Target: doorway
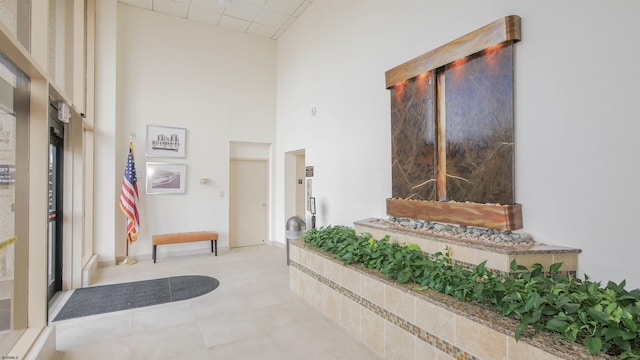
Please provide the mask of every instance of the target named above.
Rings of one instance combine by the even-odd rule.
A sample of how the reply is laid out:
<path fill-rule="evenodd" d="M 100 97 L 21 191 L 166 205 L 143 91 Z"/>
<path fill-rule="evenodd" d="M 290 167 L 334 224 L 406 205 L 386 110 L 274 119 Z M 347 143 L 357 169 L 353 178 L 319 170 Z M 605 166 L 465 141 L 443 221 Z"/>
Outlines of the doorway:
<path fill-rule="evenodd" d="M 55 293 L 62 289 L 62 249 L 63 239 L 62 234 L 63 214 L 62 209 L 63 199 L 62 193 L 63 185 L 63 160 L 64 128 L 63 124 L 57 119 L 58 115 L 58 111 L 52 103 L 49 112 L 49 131 L 48 188 L 48 255 L 47 300 L 51 300 Z"/>
<path fill-rule="evenodd" d="M 267 237 L 268 209 L 268 160 L 230 159 L 230 175 L 229 200 L 230 216 L 229 244 L 231 248 L 236 247 L 259 245 L 265 244 Z"/>
<path fill-rule="evenodd" d="M 306 178 L 305 171 L 305 149 L 285 153 L 285 220 L 293 216 L 298 216 L 305 220 L 305 223 L 309 223 L 306 218 L 307 212 L 307 196 L 311 196 L 307 192 L 307 187 L 311 185 L 307 183 L 310 180 Z"/>

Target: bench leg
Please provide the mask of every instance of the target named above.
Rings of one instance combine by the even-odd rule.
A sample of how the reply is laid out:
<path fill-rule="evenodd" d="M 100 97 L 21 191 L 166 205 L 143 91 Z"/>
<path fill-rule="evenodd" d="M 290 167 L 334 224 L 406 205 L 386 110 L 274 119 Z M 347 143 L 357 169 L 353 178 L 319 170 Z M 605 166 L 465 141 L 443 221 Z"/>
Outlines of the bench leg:
<path fill-rule="evenodd" d="M 156 263 L 156 249 L 157 245 L 153 245 L 152 255 L 153 259 L 153 262 Z"/>
<path fill-rule="evenodd" d="M 211 252 L 216 254 L 214 255 L 217 256 L 217 240 L 211 240 Z"/>

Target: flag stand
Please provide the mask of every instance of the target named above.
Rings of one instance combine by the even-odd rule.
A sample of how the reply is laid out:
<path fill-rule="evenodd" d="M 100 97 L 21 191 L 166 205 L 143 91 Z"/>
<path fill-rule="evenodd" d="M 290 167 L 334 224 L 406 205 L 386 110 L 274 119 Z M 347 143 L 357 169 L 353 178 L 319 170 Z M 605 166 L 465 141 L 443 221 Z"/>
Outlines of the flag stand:
<path fill-rule="evenodd" d="M 127 243 L 126 250 L 126 254 L 124 259 L 118 263 L 116 264 L 119 265 L 133 265 L 137 263 L 137 260 L 129 258 L 128 254 L 129 250 L 129 242 L 127 238 L 126 243 Z"/>
<path fill-rule="evenodd" d="M 133 159 L 133 141 L 135 138 L 135 133 L 131 133 L 129 141 L 129 154 L 127 162 L 127 168 L 125 171 L 125 178 L 123 182 L 123 188 L 120 200 L 120 206 L 128 219 L 127 227 L 126 248 L 125 258 L 116 264 L 119 265 L 132 265 L 137 263 L 137 260 L 129 258 L 129 246 L 131 239 L 135 241 L 137 234 L 139 223 L 137 209 L 137 196 L 138 198 L 137 181 L 135 171 L 135 167 Z M 135 233 L 135 236 L 131 236 L 131 224 L 135 221 L 134 229 Z M 133 209 L 130 208 L 131 200 L 133 203 Z M 129 186 L 125 186 L 126 183 Z"/>

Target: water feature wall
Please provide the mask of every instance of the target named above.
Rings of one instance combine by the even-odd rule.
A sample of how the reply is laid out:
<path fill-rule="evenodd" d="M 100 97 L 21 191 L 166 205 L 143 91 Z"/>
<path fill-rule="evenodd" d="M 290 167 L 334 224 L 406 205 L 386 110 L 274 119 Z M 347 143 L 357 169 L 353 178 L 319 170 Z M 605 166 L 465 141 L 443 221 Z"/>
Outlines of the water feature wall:
<path fill-rule="evenodd" d="M 392 174 L 392 198 L 387 201 L 387 211 L 389 215 L 504 229 L 518 229 L 522 227 L 521 206 L 514 200 L 514 139 L 513 68 L 514 44 L 520 40 L 520 17 L 508 16 L 396 67 L 386 72 L 386 84 L 391 94 Z M 432 206 L 433 202 L 456 202 L 455 209 L 439 204 Z"/>

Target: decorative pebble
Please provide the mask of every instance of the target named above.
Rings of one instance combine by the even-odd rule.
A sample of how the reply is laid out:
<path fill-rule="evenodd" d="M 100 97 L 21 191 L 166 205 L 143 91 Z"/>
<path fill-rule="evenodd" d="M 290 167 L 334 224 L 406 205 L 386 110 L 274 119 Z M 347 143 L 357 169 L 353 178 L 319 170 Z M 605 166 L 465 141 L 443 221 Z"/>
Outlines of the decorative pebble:
<path fill-rule="evenodd" d="M 494 229 L 471 227 L 464 225 L 455 225 L 439 223 L 427 220 L 404 218 L 390 216 L 386 222 L 394 225 L 416 230 L 442 235 L 488 242 L 510 246 L 526 246 L 535 245 L 536 243 L 530 234 L 526 233 L 515 233 L 509 230 L 502 231 Z M 382 223 L 386 221 L 381 219 Z"/>

